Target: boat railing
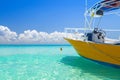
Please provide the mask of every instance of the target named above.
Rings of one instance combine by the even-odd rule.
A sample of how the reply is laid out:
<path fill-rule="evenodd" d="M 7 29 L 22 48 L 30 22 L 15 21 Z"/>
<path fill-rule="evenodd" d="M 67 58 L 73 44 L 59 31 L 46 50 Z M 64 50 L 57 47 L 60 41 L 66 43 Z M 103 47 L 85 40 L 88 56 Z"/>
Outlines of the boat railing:
<path fill-rule="evenodd" d="M 64 37 L 76 40 L 83 40 L 84 38 L 84 30 L 86 29 L 82 28 L 64 28 L 64 31 L 67 35 Z M 68 36 L 69 35 L 71 36 Z"/>
<path fill-rule="evenodd" d="M 85 37 L 84 36 L 84 32 L 85 34 L 87 30 L 87 32 L 92 31 L 95 29 L 81 28 L 64 28 L 64 32 L 67 34 L 71 34 L 73 36 L 65 36 L 68 38 L 76 39 L 81 40 L 82 38 L 82 41 Z M 107 40 L 112 40 L 120 41 L 120 29 L 101 29 L 104 30 L 106 32 L 106 36 Z M 110 38 L 111 39 L 109 39 L 109 38 Z"/>

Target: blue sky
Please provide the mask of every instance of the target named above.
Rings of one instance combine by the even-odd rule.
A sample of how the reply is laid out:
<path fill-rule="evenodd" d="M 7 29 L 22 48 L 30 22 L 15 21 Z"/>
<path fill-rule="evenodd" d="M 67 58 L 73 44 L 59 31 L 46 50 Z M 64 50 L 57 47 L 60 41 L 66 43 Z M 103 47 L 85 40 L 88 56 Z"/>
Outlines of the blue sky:
<path fill-rule="evenodd" d="M 57 30 L 58 31 L 63 31 L 65 27 L 79 27 L 83 26 L 83 22 L 84 16 L 83 18 L 84 10 L 84 0 L 0 0 L 0 25 L 6 26 L 10 28 L 10 29 L 19 33 L 23 32 L 24 30 L 31 29 L 29 30 L 35 29 L 39 31 L 52 32 Z M 91 6 L 93 4 L 93 0 L 89 1 Z"/>
<path fill-rule="evenodd" d="M 0 25 L 6 26 L 12 30 L 13 31 L 17 31 L 15 32 L 20 33 L 24 31 L 24 30 L 28 30 L 28 29 L 32 30 L 34 29 L 40 31 L 48 32 L 49 33 L 55 31 L 63 31 L 65 27 L 83 27 L 84 25 L 84 15 L 83 17 L 85 7 L 84 2 L 84 0 L 0 0 Z M 110 26 L 118 26 L 119 24 L 119 19 L 116 18 L 119 17 L 115 15 L 113 16 L 105 16 L 102 21 L 102 25 L 100 26 L 105 26 L 103 27 L 108 28 L 109 24 Z M 100 0 L 88 0 L 88 7 L 92 6 L 92 5 L 96 2 Z M 113 28 L 115 28 L 114 27 L 110 27 Z M 116 27 L 117 28 L 119 27 Z"/>
<path fill-rule="evenodd" d="M 79 28 L 84 27 L 84 19 L 85 5 L 85 1 L 83 0 L 0 0 L 0 40 L 0 44 L 41 44 L 58 43 L 56 44 L 66 43 L 64 39 L 62 38 L 66 36 L 65 32 L 64 34 L 63 32 L 65 27 L 75 27 Z M 113 15 L 108 15 L 110 16 L 105 16 L 103 17 L 101 22 L 100 27 L 104 29 L 106 28 L 113 29 L 119 29 L 119 24 L 120 26 L 119 20 L 120 22 L 119 16 Z M 89 8 L 95 4 L 95 3 L 100 0 L 88 0 L 88 8 Z M 109 34 L 108 35 L 113 38 L 114 35 L 115 35 L 119 33 L 114 34 Z M 68 34 L 66 35 L 69 36 L 73 36 L 69 34 Z"/>

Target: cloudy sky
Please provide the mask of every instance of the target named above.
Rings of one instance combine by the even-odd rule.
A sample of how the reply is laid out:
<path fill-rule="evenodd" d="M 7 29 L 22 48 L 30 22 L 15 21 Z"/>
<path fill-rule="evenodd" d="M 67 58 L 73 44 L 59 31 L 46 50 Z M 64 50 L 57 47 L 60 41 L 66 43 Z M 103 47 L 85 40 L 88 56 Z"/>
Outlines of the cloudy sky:
<path fill-rule="evenodd" d="M 52 43 L 55 41 L 59 43 L 61 42 L 61 37 L 65 35 L 63 32 L 65 27 L 83 27 L 84 25 L 84 11 L 85 7 L 84 2 L 86 0 L 0 0 L 0 26 L 0 43 L 45 43 L 46 37 L 52 41 L 46 41 L 46 42 L 51 43 Z M 106 28 L 114 28 L 114 27 L 110 27 L 112 26 L 116 26 L 115 27 L 116 28 L 119 28 L 119 20 L 118 16 L 114 15 L 115 16 L 106 16 L 102 19 L 101 26 L 101 27 Z M 88 0 L 88 7 L 92 6 L 94 4 L 100 0 Z M 64 44 L 64 41 L 63 42 Z"/>
<path fill-rule="evenodd" d="M 73 34 L 62 32 L 55 31 L 51 33 L 36 31 L 38 30 L 26 30 L 22 33 L 18 34 L 17 32 L 11 31 L 8 27 L 4 26 L 0 26 L 0 44 L 68 44 L 67 41 L 64 40 L 64 37 L 68 37 L 69 35 L 69 38 L 75 38 L 75 36 Z"/>

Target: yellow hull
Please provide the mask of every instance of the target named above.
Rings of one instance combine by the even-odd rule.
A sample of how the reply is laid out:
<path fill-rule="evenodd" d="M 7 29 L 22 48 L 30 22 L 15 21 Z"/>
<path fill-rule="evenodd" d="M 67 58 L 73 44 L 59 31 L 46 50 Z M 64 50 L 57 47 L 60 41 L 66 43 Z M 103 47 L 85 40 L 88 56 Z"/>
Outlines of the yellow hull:
<path fill-rule="evenodd" d="M 65 38 L 76 50 L 78 53 L 80 55 L 89 59 L 91 59 L 97 61 L 103 62 L 116 65 L 120 66 L 120 46 L 118 45 L 104 44 L 95 43 L 91 42 L 86 42 L 78 40 L 74 40 Z"/>

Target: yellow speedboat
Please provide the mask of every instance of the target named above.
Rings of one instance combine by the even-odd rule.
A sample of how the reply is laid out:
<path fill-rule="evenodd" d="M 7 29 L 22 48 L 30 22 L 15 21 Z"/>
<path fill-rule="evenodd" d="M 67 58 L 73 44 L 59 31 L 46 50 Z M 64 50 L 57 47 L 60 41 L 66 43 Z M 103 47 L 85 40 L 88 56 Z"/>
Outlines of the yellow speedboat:
<path fill-rule="evenodd" d="M 92 23 L 93 18 L 97 17 L 101 17 L 108 12 L 110 12 L 116 10 L 120 8 L 120 0 L 103 0 L 95 4 L 92 8 L 88 9 L 85 13 L 85 26 L 86 28 L 89 27 L 87 28 L 94 31 L 90 32 L 87 32 L 87 34 L 85 30 L 85 40 L 81 40 L 66 38 L 65 39 L 75 48 L 79 55 L 81 55 L 81 56 L 86 58 L 92 60 L 106 64 L 106 63 L 111 64 L 116 66 L 120 66 L 120 43 L 118 42 L 113 43 L 109 43 L 109 44 L 105 42 L 105 32 L 97 28 L 95 28 L 94 30 L 90 28 L 92 27 L 90 26 L 94 27 Z M 90 16 L 90 18 L 87 18 L 86 16 Z"/>
<path fill-rule="evenodd" d="M 65 38 L 72 46 L 76 49 L 77 53 L 83 57 L 87 58 L 88 59 L 94 60 L 100 62 L 112 64 L 119 66 L 120 66 L 120 45 L 106 44 L 96 43 L 88 41 L 88 42 L 77 40 L 76 40 Z"/>

